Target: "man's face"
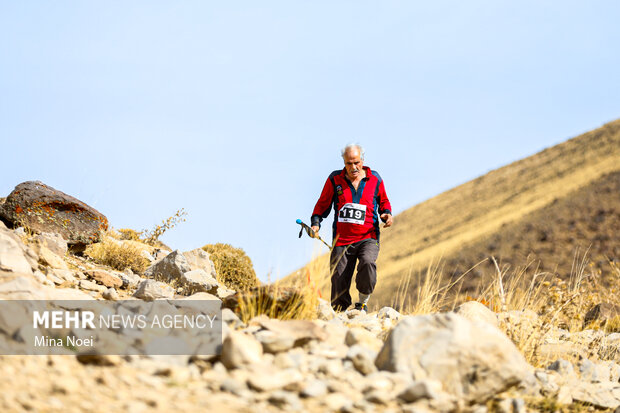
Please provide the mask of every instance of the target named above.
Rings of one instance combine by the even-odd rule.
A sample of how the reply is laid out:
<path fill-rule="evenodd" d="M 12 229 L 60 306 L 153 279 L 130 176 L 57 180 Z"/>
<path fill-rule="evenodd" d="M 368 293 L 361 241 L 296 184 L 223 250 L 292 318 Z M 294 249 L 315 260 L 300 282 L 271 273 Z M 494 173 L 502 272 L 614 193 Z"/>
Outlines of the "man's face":
<path fill-rule="evenodd" d="M 362 172 L 363 165 L 363 161 L 360 156 L 359 150 L 356 148 L 350 148 L 344 155 L 344 160 L 346 172 L 347 177 L 352 181 L 356 180 Z"/>

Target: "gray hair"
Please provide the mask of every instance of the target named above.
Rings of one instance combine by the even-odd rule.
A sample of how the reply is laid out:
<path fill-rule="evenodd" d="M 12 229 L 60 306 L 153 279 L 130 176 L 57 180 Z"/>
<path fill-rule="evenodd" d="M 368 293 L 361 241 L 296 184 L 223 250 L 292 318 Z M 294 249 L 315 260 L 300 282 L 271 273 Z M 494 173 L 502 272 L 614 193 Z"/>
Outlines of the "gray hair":
<path fill-rule="evenodd" d="M 360 156 L 361 160 L 364 160 L 364 150 L 362 146 L 358 144 L 348 144 L 342 149 L 341 154 L 344 160 L 345 155 L 350 149 L 355 148 L 359 151 Z"/>

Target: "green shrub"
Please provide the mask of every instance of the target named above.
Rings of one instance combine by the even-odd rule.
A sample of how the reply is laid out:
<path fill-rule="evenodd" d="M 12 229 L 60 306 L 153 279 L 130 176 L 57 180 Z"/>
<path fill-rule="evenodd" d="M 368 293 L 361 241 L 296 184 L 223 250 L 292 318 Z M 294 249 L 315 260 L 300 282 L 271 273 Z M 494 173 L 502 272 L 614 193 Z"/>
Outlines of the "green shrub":
<path fill-rule="evenodd" d="M 242 249 L 234 247 L 228 244 L 219 243 L 215 244 L 209 244 L 202 247 L 203 250 L 209 253 L 210 257 L 214 264 L 217 274 L 218 281 L 222 283 L 228 288 L 238 291 L 243 291 L 259 285 L 251 260 Z"/>

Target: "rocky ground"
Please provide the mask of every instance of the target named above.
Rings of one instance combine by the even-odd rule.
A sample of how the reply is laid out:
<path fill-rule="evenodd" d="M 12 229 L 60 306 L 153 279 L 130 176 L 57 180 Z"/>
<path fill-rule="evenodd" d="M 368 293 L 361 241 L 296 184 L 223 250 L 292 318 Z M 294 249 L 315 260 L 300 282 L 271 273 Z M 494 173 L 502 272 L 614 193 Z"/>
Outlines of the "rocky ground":
<path fill-rule="evenodd" d="M 243 322 L 229 309 L 222 310 L 223 334 L 220 356 L 132 356 L 102 355 L 87 357 L 72 355 L 36 356 L 0 356 L 0 408 L 4 411 L 158 411 L 207 409 L 236 411 L 449 412 L 457 411 L 490 412 L 556 411 L 567 405 L 577 410 L 616 409 L 620 404 L 620 366 L 617 362 L 620 349 L 620 334 L 589 330 L 570 332 L 543 324 L 535 313 L 514 311 L 495 313 L 476 301 L 464 303 L 455 312 L 412 316 L 403 315 L 388 306 L 369 314 L 355 310 L 335 314 L 327 302 L 319 301 L 315 319 L 283 321 L 262 316 Z M 9 229 L 0 221 L 0 299 L 135 300 L 206 298 L 220 301 L 235 293 L 217 283 L 213 264 L 204 250 L 166 252 L 154 250 L 147 254 L 151 264 L 142 276 L 109 268 L 68 252 L 65 238 L 53 233 L 28 234 L 21 228 Z M 24 333 L 13 314 L 0 314 L 0 344 Z M 542 334 L 533 345 L 525 345 L 534 334 Z M 527 362 L 533 359 L 531 351 L 536 353 L 536 367 Z"/>

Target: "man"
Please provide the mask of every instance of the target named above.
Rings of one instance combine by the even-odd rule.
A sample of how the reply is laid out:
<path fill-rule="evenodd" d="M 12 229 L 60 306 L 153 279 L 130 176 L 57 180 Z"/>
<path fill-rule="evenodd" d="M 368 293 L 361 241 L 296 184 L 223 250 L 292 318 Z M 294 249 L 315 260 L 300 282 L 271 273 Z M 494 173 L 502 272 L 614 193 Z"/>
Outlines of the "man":
<path fill-rule="evenodd" d="M 379 250 L 379 216 L 384 223 L 384 227 L 390 227 L 393 222 L 390 203 L 386 194 L 383 182 L 378 173 L 363 165 L 364 151 L 360 145 L 352 144 L 345 147 L 342 151 L 344 169 L 332 172 L 327 179 L 319 199 L 312 213 L 311 228 L 318 233 L 322 219 L 328 216 L 333 204 L 334 210 L 333 236 L 334 244 L 330 257 L 331 277 L 331 306 L 338 311 L 346 310 L 352 303 L 349 291 L 356 261 L 359 261 L 356 278 L 356 286 L 359 293 L 359 301 L 355 305 L 356 309 L 367 310 L 367 304 L 376 284 L 376 261 Z"/>

